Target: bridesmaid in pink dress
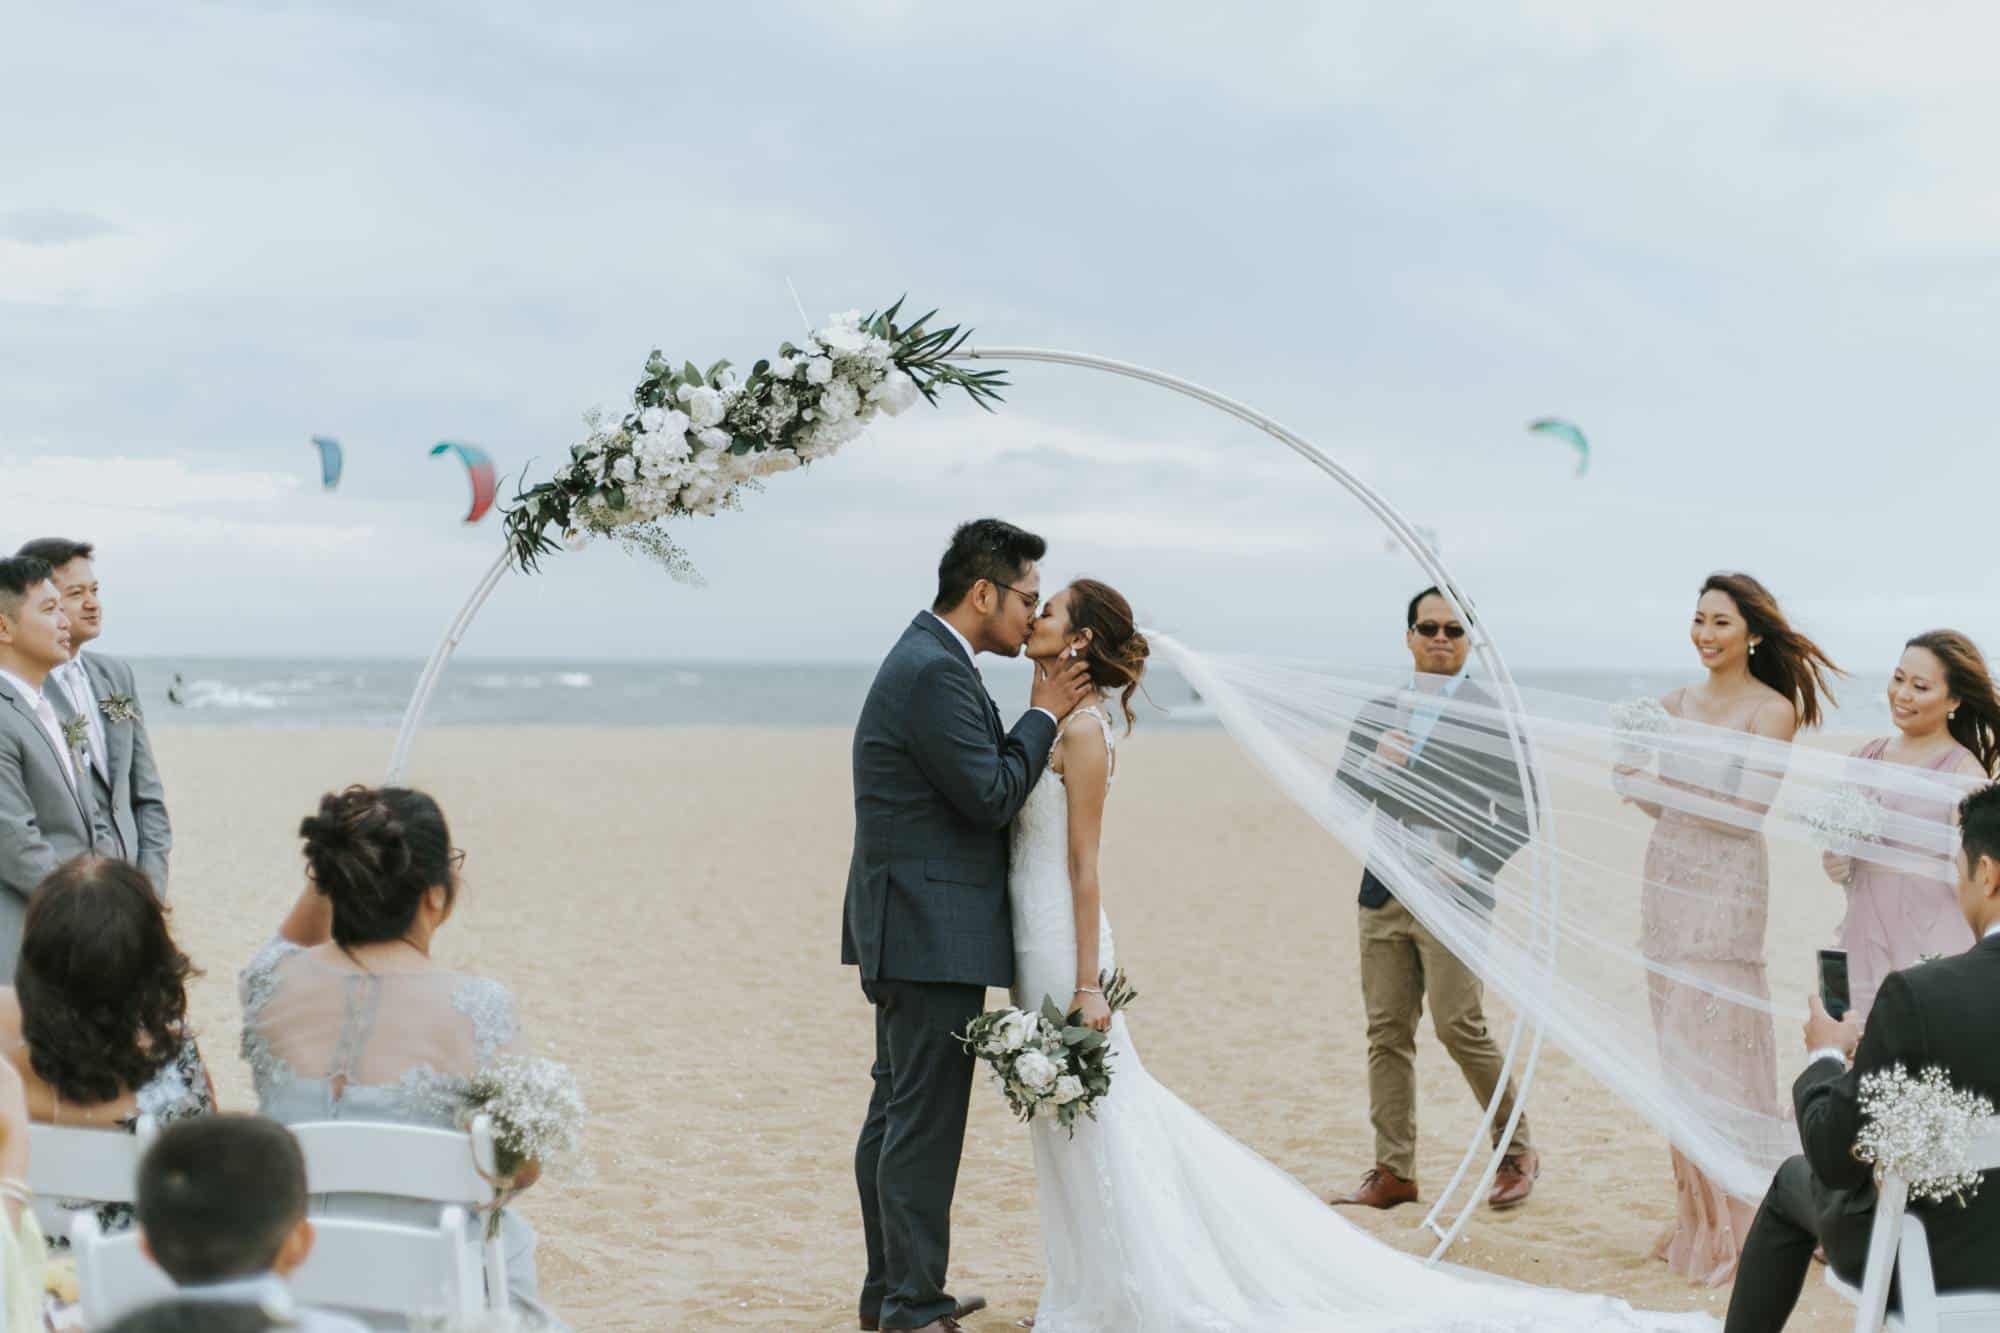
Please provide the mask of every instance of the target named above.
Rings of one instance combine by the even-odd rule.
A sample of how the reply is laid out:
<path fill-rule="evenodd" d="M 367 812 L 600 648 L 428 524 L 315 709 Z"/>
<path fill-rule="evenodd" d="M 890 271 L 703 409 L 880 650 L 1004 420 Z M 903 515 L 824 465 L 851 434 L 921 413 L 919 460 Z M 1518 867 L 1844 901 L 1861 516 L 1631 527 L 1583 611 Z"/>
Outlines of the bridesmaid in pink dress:
<path fill-rule="evenodd" d="M 1965 791 L 1989 779 L 2000 747 L 2000 703 L 1982 655 L 1969 639 L 1953 630 L 1936 630 L 1910 639 L 1891 679 L 1887 698 L 1898 735 L 1872 740 L 1854 752 L 1856 758 L 1899 764 L 1934 773 L 1945 779 L 1963 778 Z M 1838 932 L 1839 946 L 1848 952 L 1852 1009 L 1865 1020 L 1881 981 L 1888 972 L 1909 966 L 1926 954 L 1956 955 L 1975 943 L 1957 902 L 1950 863 L 1940 856 L 1936 878 L 1828 853 L 1823 860 L 1829 877 L 1848 889 L 1847 910 Z M 1959 792 L 1954 784 L 1952 795 L 1886 794 L 1880 799 L 1894 812 L 1937 823 L 1953 819 Z"/>
<path fill-rule="evenodd" d="M 1663 1066 L 1716 1106 L 1740 1109 L 1746 1136 L 1759 1133 L 1781 1116 L 1765 954 L 1769 883 L 1766 842 L 1757 825 L 1782 775 L 1757 769 L 1731 777 L 1729 757 L 1666 756 L 1661 762 L 1661 781 L 1724 797 L 1749 813 L 1748 828 L 1633 799 L 1657 821 L 1645 858 L 1641 950 L 1656 967 L 1649 980 L 1652 1017 Z M 1799 727 L 1816 725 L 1832 664 L 1814 642 L 1790 627 L 1772 594 L 1747 574 L 1720 572 L 1703 583 L 1690 635 L 1708 675 L 1706 681 L 1674 691 L 1661 701 L 1669 712 L 1690 722 L 1788 743 Z M 1731 1281 L 1758 1202 L 1730 1197 L 1677 1149 L 1671 1150 L 1677 1217 L 1655 1244 L 1653 1254 L 1696 1283 L 1715 1287 Z M 1752 996 L 1763 1005 L 1735 1005 L 1720 997 L 1732 992 Z"/>

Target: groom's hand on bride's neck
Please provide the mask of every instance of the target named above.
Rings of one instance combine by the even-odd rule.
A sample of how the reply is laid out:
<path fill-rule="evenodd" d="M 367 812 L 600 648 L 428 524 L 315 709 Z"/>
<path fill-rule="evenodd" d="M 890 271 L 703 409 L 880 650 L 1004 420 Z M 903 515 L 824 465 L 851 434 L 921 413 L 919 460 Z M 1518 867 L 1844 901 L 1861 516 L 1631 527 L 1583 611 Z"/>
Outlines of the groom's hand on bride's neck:
<path fill-rule="evenodd" d="M 1066 662 L 1059 659 L 1047 674 L 1038 665 L 1031 693 L 1030 707 L 1047 709 L 1060 722 L 1090 694 L 1089 665 L 1085 659 L 1071 659 Z"/>

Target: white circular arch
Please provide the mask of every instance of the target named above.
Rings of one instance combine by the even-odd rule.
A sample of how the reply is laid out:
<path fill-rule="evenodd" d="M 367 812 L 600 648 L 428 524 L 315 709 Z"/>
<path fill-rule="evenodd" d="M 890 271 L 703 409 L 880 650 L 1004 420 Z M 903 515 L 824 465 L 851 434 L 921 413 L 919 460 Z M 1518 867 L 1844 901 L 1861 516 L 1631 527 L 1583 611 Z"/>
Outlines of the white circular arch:
<path fill-rule="evenodd" d="M 1415 529 L 1385 498 L 1314 445 L 1249 406 L 1175 376 L 1130 363 L 1082 353 L 1027 347 L 961 347 L 951 359 L 1058 364 L 1112 374 L 1152 384 L 1205 404 L 1270 436 L 1338 483 L 1388 530 L 1438 587 L 1469 612 L 1474 605 L 1436 553 L 1420 539 Z M 1428 1262 L 1439 1260 L 1460 1235 L 1487 1194 L 1523 1112 L 1539 1061 L 1544 1034 L 1541 1022 L 1517 1015 L 1506 1047 L 1500 1079 L 1455 1173 L 1419 1225 L 1438 1237 Z M 1533 794 L 1526 807 L 1532 861 L 1530 881 L 1536 919 L 1550 923 L 1542 941 L 1547 966 L 1553 971 L 1558 884 L 1554 865 L 1541 853 L 1555 822 L 1546 784 L 1536 779 L 1532 751 L 1517 719 L 1525 709 L 1489 627 L 1483 623 L 1472 647 L 1496 687 L 1523 791 Z M 512 563 L 511 550 L 503 550 L 462 606 L 423 669 L 399 728 L 386 780 L 393 783 L 402 777 L 413 740 L 449 658 Z M 1512 1076 L 1518 1092 L 1502 1132 L 1487 1139 Z M 1468 1192 L 1461 1194 L 1461 1187 L 1482 1157 L 1485 1164 Z"/>

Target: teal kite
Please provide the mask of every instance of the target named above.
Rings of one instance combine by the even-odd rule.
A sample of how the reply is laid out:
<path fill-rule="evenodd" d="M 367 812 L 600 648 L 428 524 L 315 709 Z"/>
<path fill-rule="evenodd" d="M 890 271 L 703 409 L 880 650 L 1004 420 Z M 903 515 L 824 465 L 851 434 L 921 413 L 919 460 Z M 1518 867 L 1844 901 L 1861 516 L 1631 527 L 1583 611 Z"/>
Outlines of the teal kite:
<path fill-rule="evenodd" d="M 1556 418 L 1544 418 L 1533 421 L 1528 427 L 1528 431 L 1546 434 L 1568 443 L 1577 453 L 1576 477 L 1581 478 L 1587 473 L 1590 459 L 1590 445 L 1584 433 L 1572 423 Z"/>

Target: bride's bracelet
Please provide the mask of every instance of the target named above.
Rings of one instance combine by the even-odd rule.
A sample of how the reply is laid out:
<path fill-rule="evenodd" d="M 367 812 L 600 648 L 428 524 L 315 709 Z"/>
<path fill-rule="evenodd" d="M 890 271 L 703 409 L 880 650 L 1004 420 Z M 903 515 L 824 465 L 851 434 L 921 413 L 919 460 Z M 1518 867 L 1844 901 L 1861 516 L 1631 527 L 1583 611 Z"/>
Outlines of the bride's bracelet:
<path fill-rule="evenodd" d="M 1081 994 L 1089 994 L 1102 996 L 1104 992 L 1100 987 L 1076 987 L 1076 993 Z"/>

